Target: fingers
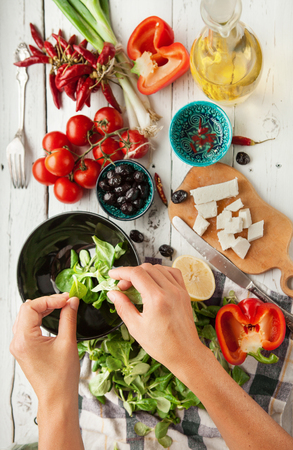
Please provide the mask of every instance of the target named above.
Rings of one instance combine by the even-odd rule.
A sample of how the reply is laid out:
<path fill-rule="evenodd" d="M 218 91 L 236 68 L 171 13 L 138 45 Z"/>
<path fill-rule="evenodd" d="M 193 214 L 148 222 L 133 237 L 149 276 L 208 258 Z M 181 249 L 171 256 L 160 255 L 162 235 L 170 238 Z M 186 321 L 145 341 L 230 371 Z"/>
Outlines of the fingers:
<path fill-rule="evenodd" d="M 27 301 L 22 305 L 19 312 L 17 322 L 17 329 L 15 326 L 15 331 L 19 329 L 25 332 L 31 331 L 34 327 L 38 327 L 41 325 L 42 319 L 45 315 L 49 314 L 52 310 L 61 308 L 65 305 L 68 298 L 68 292 L 63 294 L 55 294 L 51 296 L 46 296 L 38 298 L 32 301 Z"/>
<path fill-rule="evenodd" d="M 127 290 L 132 286 L 131 282 L 123 280 L 119 281 L 119 282 L 117 286 L 123 291 L 126 291 Z"/>
<path fill-rule="evenodd" d="M 126 295 L 118 291 L 108 291 L 108 297 L 115 305 L 118 314 L 129 329 L 132 324 L 136 324 L 136 321 L 142 317 L 139 312 Z"/>
<path fill-rule="evenodd" d="M 130 282 L 141 294 L 143 296 L 148 294 L 151 289 L 156 289 L 158 286 L 155 281 L 144 268 L 143 266 L 148 266 L 152 267 L 151 265 L 146 264 L 141 266 L 133 267 L 120 267 L 116 269 L 109 270 L 109 276 L 114 279 L 118 280 L 122 280 Z"/>
<path fill-rule="evenodd" d="M 68 300 L 66 304 L 62 309 L 60 315 L 59 326 L 58 331 L 58 335 L 57 339 L 64 339 L 76 342 L 76 335 L 77 317 L 77 313 L 79 305 L 79 300 L 77 297 L 73 297 Z"/>
<path fill-rule="evenodd" d="M 122 267 L 108 271 L 111 278 L 122 280 L 126 283 L 121 285 L 122 281 L 118 284 L 121 290 L 126 290 L 132 285 L 144 296 L 151 288 L 159 287 L 163 289 L 168 289 L 169 283 L 174 284 L 178 284 L 185 289 L 185 286 L 181 272 L 177 269 L 159 265 L 143 264 L 141 266 L 135 267 Z"/>

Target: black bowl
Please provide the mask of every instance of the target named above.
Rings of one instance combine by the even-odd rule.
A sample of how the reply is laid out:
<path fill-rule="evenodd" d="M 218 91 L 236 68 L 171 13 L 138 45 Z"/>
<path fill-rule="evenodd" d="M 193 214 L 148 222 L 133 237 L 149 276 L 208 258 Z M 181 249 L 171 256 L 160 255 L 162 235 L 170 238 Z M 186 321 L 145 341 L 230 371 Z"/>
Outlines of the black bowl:
<path fill-rule="evenodd" d="M 120 266 L 136 266 L 140 264 L 139 258 L 134 247 L 129 238 L 118 226 L 107 219 L 97 214 L 86 212 L 68 212 L 53 217 L 45 221 L 30 234 L 21 251 L 18 262 L 17 271 L 17 280 L 19 292 L 23 302 L 29 299 L 34 299 L 46 295 L 60 293 L 55 284 L 56 275 L 62 270 L 69 267 L 71 248 L 78 252 L 82 249 L 94 249 L 93 235 L 110 243 L 114 246 L 119 242 L 127 240 L 128 244 L 128 250 L 116 263 Z M 117 313 L 110 312 L 110 305 L 106 300 L 99 310 L 81 300 L 78 312 L 77 323 L 77 341 L 97 338 L 106 335 L 122 324 L 122 322 Z M 54 334 L 58 333 L 60 310 L 55 310 L 42 320 L 42 326 L 48 331 Z"/>

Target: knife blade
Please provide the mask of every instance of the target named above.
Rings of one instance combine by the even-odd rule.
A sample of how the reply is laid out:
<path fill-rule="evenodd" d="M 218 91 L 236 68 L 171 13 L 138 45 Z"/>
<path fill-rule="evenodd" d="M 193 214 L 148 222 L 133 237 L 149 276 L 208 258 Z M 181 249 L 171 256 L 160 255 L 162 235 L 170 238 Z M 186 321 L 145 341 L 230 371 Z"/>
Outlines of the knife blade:
<path fill-rule="evenodd" d="M 226 257 L 209 244 L 191 228 L 178 216 L 174 216 L 172 220 L 172 224 L 187 242 L 213 266 L 242 288 L 246 289 L 252 293 L 257 297 L 266 303 L 272 303 L 278 306 L 283 312 L 286 322 L 287 327 L 293 332 L 293 315 L 281 307 L 276 302 L 257 286 L 254 283 L 251 279 Z"/>

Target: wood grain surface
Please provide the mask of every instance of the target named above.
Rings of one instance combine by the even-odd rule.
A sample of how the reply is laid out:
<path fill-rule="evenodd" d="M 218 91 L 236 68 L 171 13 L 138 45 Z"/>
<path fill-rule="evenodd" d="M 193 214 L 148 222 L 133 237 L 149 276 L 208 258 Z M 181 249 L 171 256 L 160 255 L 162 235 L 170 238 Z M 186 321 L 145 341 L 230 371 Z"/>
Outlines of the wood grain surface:
<path fill-rule="evenodd" d="M 187 191 L 189 195 L 186 201 L 176 204 L 169 202 L 169 215 L 171 222 L 175 215 L 179 216 L 192 228 L 198 213 L 190 190 L 205 186 L 209 186 L 238 178 L 239 196 L 221 200 L 217 202 L 218 214 L 222 212 L 226 206 L 240 198 L 245 208 L 249 208 L 251 213 L 253 223 L 264 220 L 264 236 L 252 242 L 246 257 L 242 260 L 231 248 L 223 252 L 218 239 L 218 231 L 216 227 L 216 217 L 207 220 L 211 223 L 202 238 L 215 248 L 226 256 L 243 271 L 249 274 L 259 274 L 274 268 L 280 269 L 282 273 L 281 286 L 286 295 L 293 296 L 293 291 L 287 285 L 288 278 L 293 277 L 293 263 L 290 259 L 288 251 L 293 231 L 293 225 L 289 218 L 265 202 L 258 194 L 246 177 L 236 169 L 225 164 L 217 163 L 208 167 L 192 167 L 178 188 Z M 236 233 L 235 237 L 241 236 L 247 239 L 247 228 L 240 233 Z M 232 212 L 233 217 L 238 216 L 238 212 Z"/>

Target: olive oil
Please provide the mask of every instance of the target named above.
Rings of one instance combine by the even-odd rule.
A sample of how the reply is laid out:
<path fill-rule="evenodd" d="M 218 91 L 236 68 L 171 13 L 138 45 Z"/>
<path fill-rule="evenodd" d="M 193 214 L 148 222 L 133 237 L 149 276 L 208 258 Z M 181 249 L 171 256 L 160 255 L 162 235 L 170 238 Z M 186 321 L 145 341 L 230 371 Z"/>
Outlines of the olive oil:
<path fill-rule="evenodd" d="M 237 104 L 245 100 L 255 89 L 260 79 L 263 59 L 260 45 L 256 37 L 251 30 L 241 22 L 237 20 L 236 11 L 231 22 L 231 28 L 229 29 L 229 22 L 223 23 L 217 23 L 214 15 L 211 21 L 205 8 L 211 5 L 202 0 L 202 16 L 208 25 L 202 31 L 200 35 L 194 42 L 191 50 L 190 59 L 190 64 L 191 72 L 195 80 L 207 97 L 214 101 L 226 106 Z M 241 11 L 241 2 L 238 0 L 238 7 L 240 8 L 237 12 L 239 20 Z"/>

